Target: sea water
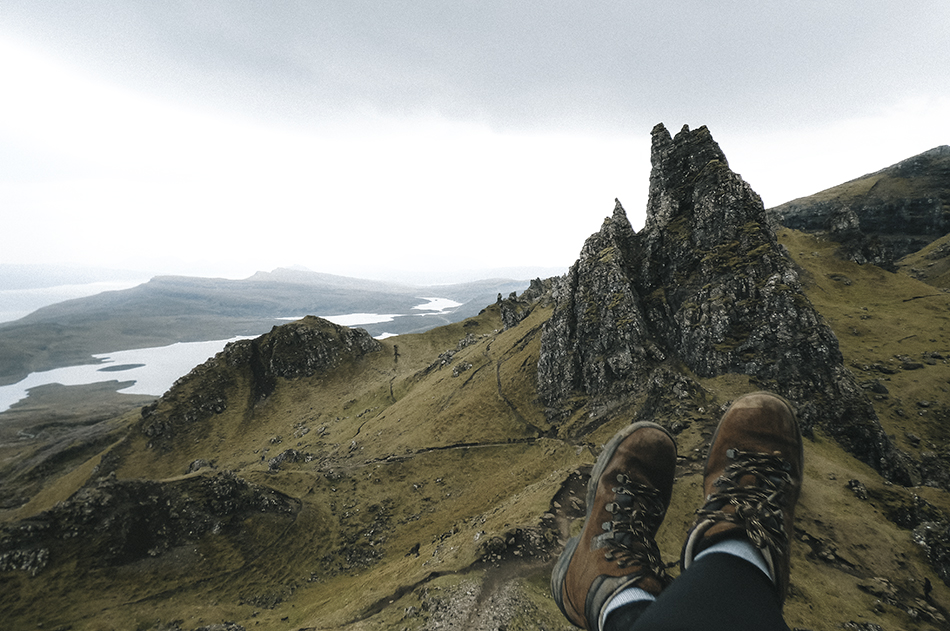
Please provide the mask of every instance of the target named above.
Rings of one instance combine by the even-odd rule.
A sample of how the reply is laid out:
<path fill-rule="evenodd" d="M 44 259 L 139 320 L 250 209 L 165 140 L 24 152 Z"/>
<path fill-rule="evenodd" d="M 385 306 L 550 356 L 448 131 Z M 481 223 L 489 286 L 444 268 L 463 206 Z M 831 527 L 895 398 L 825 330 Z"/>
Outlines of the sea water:
<path fill-rule="evenodd" d="M 349 313 L 334 315 L 323 315 L 317 316 L 338 325 L 351 327 L 390 322 L 397 317 L 408 315 L 403 313 L 391 314 L 363 313 Z M 428 302 L 412 307 L 412 309 L 426 312 L 417 315 L 427 316 L 432 315 L 441 315 L 452 312 L 463 304 L 450 299 L 435 297 L 419 297 L 424 300 Z M 300 320 L 303 316 L 280 317 L 279 320 Z M 376 339 L 382 339 L 393 334 L 384 334 Z"/>
<path fill-rule="evenodd" d="M 226 340 L 178 343 L 165 346 L 119 351 L 93 355 L 101 363 L 57 368 L 46 371 L 32 373 L 18 383 L 0 387 L 0 412 L 6 411 L 9 407 L 28 396 L 30 388 L 55 383 L 68 386 L 89 384 L 117 380 L 122 382 L 135 381 L 132 385 L 118 390 L 124 393 L 157 396 L 164 394 L 176 380 L 223 349 L 226 343 L 249 337 L 236 337 Z"/>
<path fill-rule="evenodd" d="M 119 392 L 152 396 L 162 396 L 176 380 L 224 348 L 228 342 L 248 338 L 243 336 L 225 340 L 179 343 L 166 346 L 109 352 L 92 356 L 101 363 L 66 367 L 33 373 L 18 383 L 0 387 L 0 414 L 27 397 L 31 388 L 54 383 L 68 386 L 89 384 L 116 380 L 121 382 L 134 381 L 132 385 L 122 388 Z M 321 317 L 342 326 L 356 326 L 390 321 L 401 314 L 381 314 L 353 313 Z M 437 315 L 450 312 L 463 304 L 446 298 L 422 297 L 426 302 L 412 308 L 426 313 L 420 315 Z M 393 334 L 383 333 L 376 338 L 383 339 Z M 293 321 L 300 317 L 280 318 Z"/>

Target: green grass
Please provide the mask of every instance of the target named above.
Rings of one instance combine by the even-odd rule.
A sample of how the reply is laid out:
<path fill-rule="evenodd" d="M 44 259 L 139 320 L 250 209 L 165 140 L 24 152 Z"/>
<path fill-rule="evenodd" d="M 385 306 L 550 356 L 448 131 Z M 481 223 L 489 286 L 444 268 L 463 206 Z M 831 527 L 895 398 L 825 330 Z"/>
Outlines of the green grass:
<path fill-rule="evenodd" d="M 923 281 L 940 290 L 950 289 L 950 259 L 947 255 L 947 249 L 950 242 L 950 234 L 935 240 L 919 251 L 905 257 L 897 263 L 899 270 L 906 274 Z"/>
<path fill-rule="evenodd" d="M 836 245 L 787 229 L 780 237 L 797 262 L 807 273 L 806 293 L 836 333 L 845 362 L 860 382 L 880 381 L 891 394 L 870 397 L 887 432 L 895 436 L 900 447 L 916 456 L 933 444 L 943 447 L 950 439 L 950 425 L 936 419 L 948 405 L 947 385 L 950 381 L 950 366 L 945 359 L 933 359 L 928 356 L 935 351 L 950 359 L 950 295 L 905 275 L 887 272 L 873 266 L 861 266 L 834 256 Z M 909 432 L 925 440 L 915 447 L 905 438 Z M 914 370 L 904 370 L 905 358 L 924 367 Z M 920 408 L 918 401 L 935 402 L 932 408 Z M 846 277 L 850 284 L 835 279 Z"/>
<path fill-rule="evenodd" d="M 635 415 L 639 401 L 612 413 L 593 433 L 584 433 L 591 412 L 583 405 L 559 428 L 549 427 L 535 392 L 541 326 L 551 311 L 539 306 L 519 325 L 504 332 L 496 305 L 477 317 L 431 331 L 383 340 L 382 350 L 327 373 L 280 383 L 274 393 L 261 403 L 246 400 L 247 379 L 235 376 L 225 412 L 177 429 L 173 441 L 149 448 L 149 438 L 135 430 L 111 449 L 118 477 L 174 481 L 230 469 L 249 482 L 273 488 L 300 501 L 302 508 L 291 524 L 263 515 L 247 518 L 241 537 L 203 536 L 197 544 L 110 570 L 87 568 L 81 554 L 55 561 L 34 579 L 17 572 L 0 575 L 0 602 L 0 614 L 15 628 L 157 628 L 177 619 L 185 630 L 230 619 L 250 629 L 420 629 L 438 622 L 455 627 L 494 606 L 507 629 L 570 629 L 548 594 L 547 582 L 559 539 L 581 527 L 575 510 L 553 504 L 566 480 L 590 467 L 601 446 Z M 950 515 L 948 494 L 935 488 L 895 488 L 820 433 L 806 443 L 806 475 L 793 548 L 792 593 L 785 609 L 790 626 L 832 630 L 849 621 L 872 622 L 888 629 L 934 629 L 940 626 L 908 617 L 926 579 L 934 585 L 933 600 L 950 609 L 950 590 L 931 570 L 911 534 L 886 518 L 917 496 Z M 902 370 L 899 355 L 919 360 L 924 352 L 950 349 L 947 331 L 948 297 L 911 299 L 934 288 L 872 267 L 844 263 L 833 255 L 836 246 L 787 230 L 780 237 L 805 273 L 807 294 L 838 335 L 845 360 L 861 381 L 880 378 L 891 393 L 873 402 L 882 421 L 901 447 L 918 457 L 931 444 L 946 445 L 950 436 L 942 415 L 950 369 L 942 360 L 914 371 Z M 754 387 L 742 374 L 699 380 L 704 390 L 682 407 L 678 473 L 672 504 L 658 538 L 665 560 L 675 560 L 701 495 L 704 452 L 724 404 Z M 91 477 L 101 453 L 49 480 L 16 518 L 56 505 Z M 877 576 L 889 579 L 898 591 L 896 604 L 882 603 L 861 587 Z M 286 449 L 297 449 L 302 458 L 273 472 L 266 462 Z M 185 476 L 190 462 L 208 459 L 215 467 Z M 859 500 L 847 484 L 860 479 L 871 496 Z M 438 356 L 448 350 L 457 351 L 449 364 L 441 366 Z M 136 420 L 133 414 L 115 421 L 123 428 Z M 916 406 L 920 398 L 939 403 L 929 409 Z M 918 445 L 910 444 L 906 432 L 922 438 Z M 874 365 L 897 368 L 885 376 Z M 540 548 L 519 544 L 535 537 Z M 454 377 L 453 366 L 472 365 Z"/>

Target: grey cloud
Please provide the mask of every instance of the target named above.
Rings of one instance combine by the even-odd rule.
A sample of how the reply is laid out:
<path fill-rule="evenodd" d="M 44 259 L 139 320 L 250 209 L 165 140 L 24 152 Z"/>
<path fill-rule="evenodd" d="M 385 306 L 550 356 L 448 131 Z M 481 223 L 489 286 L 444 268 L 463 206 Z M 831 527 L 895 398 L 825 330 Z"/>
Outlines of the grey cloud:
<path fill-rule="evenodd" d="M 811 122 L 861 112 L 924 88 L 949 93 L 946 71 L 950 49 L 945 27 L 950 21 L 950 4 L 940 1 L 924 3 L 852 3 L 691 2 L 371 2 L 350 0 L 325 2 L 80 2 L 40 3 L 5 0 L 3 12 L 9 29 L 68 55 L 93 70 L 142 89 L 263 114 L 313 120 L 365 109 L 389 113 L 439 112 L 447 117 L 482 120 L 498 126 L 629 126 L 639 131 L 659 120 L 714 123 L 741 120 L 753 126 L 777 118 Z"/>

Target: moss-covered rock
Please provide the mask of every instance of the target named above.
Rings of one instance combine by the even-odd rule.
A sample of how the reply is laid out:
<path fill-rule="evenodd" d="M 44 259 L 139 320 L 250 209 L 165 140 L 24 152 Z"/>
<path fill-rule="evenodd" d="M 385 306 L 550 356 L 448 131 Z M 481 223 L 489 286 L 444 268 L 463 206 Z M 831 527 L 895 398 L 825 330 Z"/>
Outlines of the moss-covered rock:
<path fill-rule="evenodd" d="M 685 128 L 673 138 L 661 124 L 653 129 L 652 169 L 645 230 L 635 235 L 619 202 L 601 229 L 587 240 L 578 260 L 555 292 L 555 312 L 545 327 L 539 364 L 539 392 L 553 422 L 571 416 L 581 393 L 595 406 L 641 395 L 657 367 L 679 363 L 695 375 L 706 378 L 731 373 L 747 374 L 761 387 L 777 391 L 797 404 L 806 433 L 819 425 L 839 440 L 847 449 L 894 480 L 907 485 L 919 479 L 918 468 L 893 445 L 879 424 L 873 408 L 845 365 L 835 335 L 804 294 L 797 270 L 769 226 L 761 199 L 741 177 L 730 170 L 725 156 L 705 126 L 693 131 Z"/>

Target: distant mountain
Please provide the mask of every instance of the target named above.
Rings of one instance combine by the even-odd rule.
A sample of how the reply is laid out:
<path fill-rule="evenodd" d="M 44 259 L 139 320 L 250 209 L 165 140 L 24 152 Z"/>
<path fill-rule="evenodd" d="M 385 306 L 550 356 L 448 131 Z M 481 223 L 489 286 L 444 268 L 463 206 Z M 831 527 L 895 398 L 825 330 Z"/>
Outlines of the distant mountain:
<path fill-rule="evenodd" d="M 806 197 L 797 199 L 767 210 L 771 220 L 786 227 L 813 233 L 822 233 L 842 244 L 842 255 L 859 263 L 870 262 L 893 271 L 899 259 L 917 251 L 950 231 L 950 146 L 943 145 L 881 170 Z"/>
<path fill-rule="evenodd" d="M 791 542 L 791 588 L 784 612 L 791 629 L 946 629 L 950 618 L 950 354 L 950 294 L 902 273 L 842 258 L 829 234 L 772 228 L 758 195 L 734 172 L 706 127 L 672 134 L 659 125 L 653 131 L 647 225 L 635 234 L 619 201 L 598 232 L 588 238 L 567 275 L 533 283 L 519 295 L 490 299 L 472 317 L 426 331 L 382 339 L 311 316 L 277 327 L 256 338 L 235 342 L 179 380 L 164 396 L 130 413 L 49 421 L 30 433 L 0 422 L 0 616 L 6 629 L 129 628 L 169 631 L 276 629 L 317 630 L 572 629 L 548 593 L 553 561 L 584 518 L 585 486 L 597 454 L 614 433 L 636 419 L 658 422 L 675 434 L 679 453 L 672 501 L 657 539 L 665 561 L 675 561 L 702 495 L 703 462 L 721 412 L 740 394 L 767 387 L 788 396 L 799 410 L 805 436 L 805 478 Z M 175 279 L 157 280 L 154 290 L 174 310 L 186 302 Z M 233 286 L 202 291 L 229 305 Z M 95 313 L 123 312 L 123 302 L 112 296 Z M 401 290 L 391 289 L 386 299 L 398 306 Z"/>
<path fill-rule="evenodd" d="M 19 320 L 0 324 L 0 384 L 15 383 L 31 372 L 84 363 L 93 363 L 91 354 L 181 342 L 226 339 L 236 336 L 258 335 L 287 320 L 311 315 L 328 316 L 356 313 L 392 314 L 391 321 L 363 326 L 373 335 L 419 332 L 469 317 L 496 300 L 499 293 L 505 296 L 528 287 L 528 281 L 497 279 L 451 285 L 423 287 L 373 281 L 295 270 L 279 269 L 268 273 L 262 272 L 243 280 L 171 276 L 158 277 L 134 288 L 97 294 L 44 307 Z M 434 297 L 450 299 L 462 305 L 439 314 L 415 308 Z"/>

